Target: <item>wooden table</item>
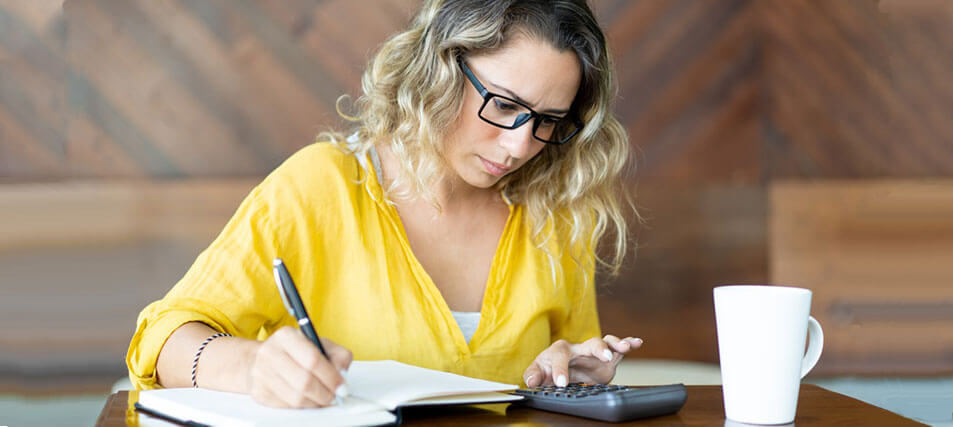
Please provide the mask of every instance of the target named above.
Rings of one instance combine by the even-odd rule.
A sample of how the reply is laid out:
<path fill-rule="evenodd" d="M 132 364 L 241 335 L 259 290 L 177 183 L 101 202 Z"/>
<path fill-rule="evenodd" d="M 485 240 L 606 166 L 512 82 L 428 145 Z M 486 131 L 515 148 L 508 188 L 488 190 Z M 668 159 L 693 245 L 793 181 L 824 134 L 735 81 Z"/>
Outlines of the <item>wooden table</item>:
<path fill-rule="evenodd" d="M 677 414 L 620 424 L 600 423 L 590 420 L 503 404 L 433 408 L 420 408 L 404 411 L 403 425 L 414 426 L 467 425 L 482 426 L 547 425 L 581 425 L 698 426 L 725 426 L 725 422 L 721 386 L 687 386 L 688 396 L 686 404 Z M 854 426 L 873 425 L 908 426 L 924 425 L 891 412 L 835 392 L 813 385 L 805 384 L 801 386 L 795 423 L 798 427 L 821 425 L 837 425 Z M 136 401 L 136 392 L 121 391 L 110 396 L 97 421 L 97 426 L 138 426 L 140 416 L 131 406 Z"/>

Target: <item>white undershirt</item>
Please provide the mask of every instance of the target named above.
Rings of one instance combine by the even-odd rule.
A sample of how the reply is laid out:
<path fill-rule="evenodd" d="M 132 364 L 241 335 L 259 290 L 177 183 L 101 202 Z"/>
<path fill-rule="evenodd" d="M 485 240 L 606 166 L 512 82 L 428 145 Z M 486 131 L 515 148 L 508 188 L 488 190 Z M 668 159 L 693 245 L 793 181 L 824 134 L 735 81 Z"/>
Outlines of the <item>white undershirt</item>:
<path fill-rule="evenodd" d="M 478 326 L 481 315 L 481 312 L 464 312 L 450 311 L 462 332 L 467 342 L 469 343 Z"/>

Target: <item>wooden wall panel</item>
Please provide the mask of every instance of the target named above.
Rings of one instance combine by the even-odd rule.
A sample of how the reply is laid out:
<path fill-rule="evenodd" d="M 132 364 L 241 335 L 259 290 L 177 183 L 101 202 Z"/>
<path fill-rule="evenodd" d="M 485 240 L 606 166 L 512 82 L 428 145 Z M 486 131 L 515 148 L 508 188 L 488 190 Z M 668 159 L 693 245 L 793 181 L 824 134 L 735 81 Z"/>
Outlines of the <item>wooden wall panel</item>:
<path fill-rule="evenodd" d="M 676 1 L 662 2 L 633 2 L 626 5 L 633 15 L 645 14 L 644 20 L 609 20 L 608 35 L 615 48 L 621 95 L 616 111 L 629 131 L 632 142 L 640 151 L 640 176 L 675 182 L 737 181 L 758 182 L 761 172 L 758 155 L 758 117 L 761 99 L 760 60 L 762 54 L 754 23 L 757 17 L 749 2 L 733 0 L 717 2 Z"/>
<path fill-rule="evenodd" d="M 319 131 L 342 124 L 334 112 L 334 102 L 340 95 L 358 93 L 360 72 L 377 43 L 406 22 L 416 4 L 404 1 L 379 2 L 380 8 L 361 7 L 346 1 L 327 2 L 179 1 L 132 2 L 74 0 L 68 1 L 0 2 L 0 43 L 8 54 L 0 78 L 0 104 L 11 111 L 0 118 L 12 124 L 0 130 L 0 153 L 10 153 L 11 162 L 0 161 L 0 177 L 19 180 L 82 177 L 156 177 L 264 175 L 291 153 L 310 142 Z M 342 18 L 375 24 L 366 31 L 355 32 Z M 21 146 L 42 147 L 45 152 L 32 154 Z M 50 155 L 58 159 L 54 168 L 47 167 Z"/>
<path fill-rule="evenodd" d="M 953 99 L 953 90 L 948 83 L 953 75 L 953 11 L 942 2 L 912 0 L 908 2 L 874 1 L 826 1 L 795 0 L 756 3 L 763 23 L 764 73 L 767 101 L 763 119 L 765 157 L 771 178 L 802 178 L 940 177 L 953 175 L 953 121 L 949 120 Z"/>
<path fill-rule="evenodd" d="M 389 34 L 405 25 L 418 3 L 414 0 L 381 0 L 374 7 L 342 0 L 281 2 L 164 0 L 148 2 L 85 0 L 22 2 L 0 1 L 0 52 L 5 52 L 0 80 L 0 153 L 0 178 L 21 179 L 85 177 L 262 175 L 322 129 L 347 125 L 334 113 L 334 101 L 342 94 L 358 95 L 360 73 L 376 46 Z M 604 24 L 615 55 L 621 92 L 616 110 L 640 152 L 640 177 L 702 184 L 711 181 L 757 183 L 779 177 L 900 177 L 945 176 L 953 172 L 953 143 L 948 112 L 953 105 L 953 91 L 946 85 L 953 62 L 953 12 L 941 2 L 848 0 L 830 2 L 729 0 L 721 2 L 601 0 L 592 4 Z"/>
<path fill-rule="evenodd" d="M 630 253 L 623 270 L 617 278 L 599 277 L 599 306 L 603 328 L 606 333 L 641 336 L 645 342 L 636 357 L 669 358 L 712 362 L 717 359 L 711 287 L 723 284 L 767 283 L 766 197 L 760 185 L 717 185 L 701 187 L 695 185 L 658 182 L 643 182 L 638 189 L 638 204 L 645 219 L 644 225 L 636 229 L 637 250 Z"/>
<path fill-rule="evenodd" d="M 23 108 L 16 120 L 61 159 L 57 176 L 191 176 L 262 175 L 326 127 L 343 125 L 332 109 L 338 95 L 358 95 L 360 73 L 378 43 L 407 22 L 418 1 L 377 1 L 375 7 L 344 1 L 255 2 L 250 0 L 195 2 L 168 0 L 145 2 L 69 0 L 60 9 L 10 1 L 0 2 L 0 18 L 6 22 L 0 41 L 15 53 L 15 67 L 4 70 L 3 104 Z M 759 102 L 758 47 L 751 23 L 754 11 L 745 0 L 723 2 L 602 1 L 592 5 L 603 20 L 617 57 L 622 94 L 618 111 L 644 155 L 642 165 L 647 175 L 683 179 L 703 179 L 710 176 L 758 180 L 755 111 Z M 0 177 L 23 179 L 51 177 L 50 170 L 41 169 L 42 158 L 26 157 L 17 166 L 0 169 Z M 25 144 L 26 139 L 9 137 L 0 140 L 2 147 Z M 722 160 L 717 168 L 702 160 L 714 155 Z M 59 105 L 56 111 L 30 111 L 47 105 Z M 361 31 L 354 31 L 353 21 L 362 23 Z"/>
<path fill-rule="evenodd" d="M 124 357 L 139 312 L 149 303 L 161 297 L 181 278 L 199 252 L 211 242 L 258 179 L 197 180 L 17 184 L 0 186 L 0 326 L 0 390 L 30 391 L 104 390 L 125 373 Z"/>
<path fill-rule="evenodd" d="M 813 289 L 812 314 L 823 325 L 825 338 L 824 353 L 816 368 L 818 373 L 845 373 L 875 374 L 898 371 L 913 374 L 953 372 L 953 269 L 953 183 L 949 180 L 870 181 L 780 182 L 771 187 L 771 276 L 774 283 L 807 287 Z"/>

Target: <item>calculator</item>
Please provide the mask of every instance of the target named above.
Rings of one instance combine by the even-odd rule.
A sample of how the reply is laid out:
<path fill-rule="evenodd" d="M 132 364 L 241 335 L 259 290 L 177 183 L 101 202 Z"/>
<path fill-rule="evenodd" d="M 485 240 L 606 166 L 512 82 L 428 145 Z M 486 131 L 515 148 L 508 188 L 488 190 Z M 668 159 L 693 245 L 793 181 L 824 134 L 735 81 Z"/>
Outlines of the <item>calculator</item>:
<path fill-rule="evenodd" d="M 610 422 L 620 422 L 675 413 L 683 406 L 686 400 L 686 390 L 683 384 L 652 386 L 635 386 L 580 383 L 571 383 L 565 387 L 547 386 L 517 390 L 512 393 L 523 396 L 523 400 L 514 403 L 537 409 Z"/>

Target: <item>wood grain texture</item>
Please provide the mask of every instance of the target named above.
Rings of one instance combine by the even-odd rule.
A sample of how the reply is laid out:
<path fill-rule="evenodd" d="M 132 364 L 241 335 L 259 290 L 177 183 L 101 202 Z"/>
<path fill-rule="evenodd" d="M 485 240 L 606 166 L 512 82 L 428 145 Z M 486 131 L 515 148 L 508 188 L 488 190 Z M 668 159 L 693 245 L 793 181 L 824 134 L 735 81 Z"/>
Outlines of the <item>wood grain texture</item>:
<path fill-rule="evenodd" d="M 430 407 L 407 407 L 402 412 L 402 425 L 417 426 L 503 426 L 526 425 L 566 426 L 593 425 L 616 426 L 703 426 L 724 425 L 726 421 L 721 386 L 686 386 L 687 396 L 685 405 L 675 414 L 637 420 L 621 423 L 605 423 L 572 416 L 520 407 L 515 404 L 500 404 Z M 853 398 L 812 385 L 802 385 L 799 392 L 798 403 L 794 424 L 801 426 L 857 425 L 921 426 L 923 424 Z M 110 395 L 95 424 L 99 427 L 126 426 L 153 421 L 135 411 L 134 404 L 138 399 L 137 392 L 123 391 Z"/>
<path fill-rule="evenodd" d="M 360 72 L 378 44 L 407 23 L 419 1 L 383 0 L 373 3 L 306 0 L 291 2 L 222 1 L 192 2 L 179 0 L 135 1 L 82 0 L 22 2 L 0 0 L 0 124 L 0 177 L 23 179 L 62 177 L 261 175 L 324 129 L 344 126 L 333 109 L 339 95 L 358 95 Z M 616 111 L 640 151 L 641 176 L 692 183 L 718 181 L 757 183 L 777 177 L 892 177 L 945 176 L 953 173 L 953 144 L 948 110 L 953 106 L 953 90 L 946 83 L 953 68 L 953 13 L 940 2 L 919 1 L 920 7 L 899 7 L 888 1 L 733 0 L 720 2 L 600 0 L 591 4 L 605 27 L 615 58 L 620 90 Z"/>
<path fill-rule="evenodd" d="M 670 358 L 713 362 L 717 360 L 712 293 L 712 287 L 723 284 L 767 283 L 767 200 L 760 185 L 728 185 L 699 187 L 695 185 L 645 181 L 637 188 L 638 204 L 646 222 L 641 226 L 634 220 L 630 221 L 635 229 L 632 250 L 619 277 L 598 277 L 599 308 L 604 332 L 624 336 L 640 336 L 646 342 L 634 357 Z"/>
<path fill-rule="evenodd" d="M 0 177 L 16 179 L 158 176 L 166 177 L 264 175 L 291 153 L 310 142 L 319 131 L 343 124 L 334 111 L 335 100 L 343 94 L 358 94 L 360 73 L 375 46 L 406 22 L 417 3 L 397 0 L 377 2 L 374 7 L 340 0 L 328 2 L 181 1 L 129 2 L 82 0 L 24 2 L 0 1 L 0 52 L 5 52 L 0 81 L 0 108 L 0 123 L 10 122 L 0 129 Z M 356 31 L 348 22 L 365 22 L 368 30 Z M 44 148 L 31 151 L 22 146 Z"/>
<path fill-rule="evenodd" d="M 816 368 L 819 373 L 857 373 L 861 374 L 953 372 L 953 272 L 953 219 L 953 181 L 929 181 L 825 182 L 821 183 L 782 182 L 773 185 L 771 195 L 771 275 L 773 283 L 807 287 L 813 290 L 812 313 L 823 326 L 825 337 L 824 354 Z"/>
<path fill-rule="evenodd" d="M 953 12 L 941 2 L 911 1 L 920 8 L 891 6 L 899 2 L 849 1 L 818 2 L 806 0 L 758 2 L 763 21 L 765 58 L 764 69 L 767 103 L 763 124 L 765 156 L 773 178 L 803 177 L 852 178 L 949 176 L 953 173 L 953 141 L 949 111 L 953 103 L 953 90 L 948 83 L 953 69 Z"/>
<path fill-rule="evenodd" d="M 106 388 L 125 373 L 124 356 L 140 310 L 166 293 L 184 274 L 200 251 L 214 239 L 257 180 L 239 179 L 216 179 L 161 182 L 143 181 L 99 183 L 43 183 L 0 186 L 0 324 L 9 325 L 0 331 L 0 389 L 9 387 L 11 380 L 24 388 L 51 388 L 62 391 L 79 383 Z"/>

